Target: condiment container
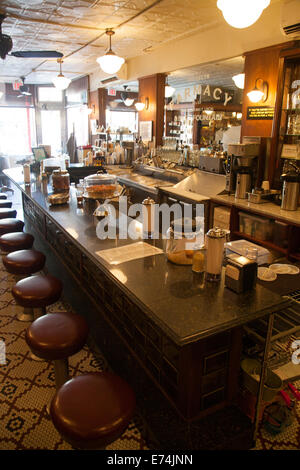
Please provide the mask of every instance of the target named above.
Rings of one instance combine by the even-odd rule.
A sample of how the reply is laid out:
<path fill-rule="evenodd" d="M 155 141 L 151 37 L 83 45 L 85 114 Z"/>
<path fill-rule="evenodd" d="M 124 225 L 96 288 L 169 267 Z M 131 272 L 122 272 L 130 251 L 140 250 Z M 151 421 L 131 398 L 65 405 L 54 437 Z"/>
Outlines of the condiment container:
<path fill-rule="evenodd" d="M 68 171 L 64 170 L 54 170 L 52 174 L 52 184 L 54 193 L 65 193 L 69 192 L 70 184 L 70 179 Z"/>
<path fill-rule="evenodd" d="M 198 242 L 198 238 L 200 235 L 200 231 L 196 232 L 196 221 L 187 217 L 182 219 L 178 219 L 172 222 L 171 225 L 167 231 L 166 238 L 167 236 L 166 251 L 168 260 L 176 264 L 183 265 L 193 265 L 193 260 L 194 248 Z"/>
<path fill-rule="evenodd" d="M 85 178 L 83 184 L 84 188 L 84 192 L 83 196 L 86 198 L 95 199 L 103 199 L 110 198 L 115 196 L 117 192 L 117 179 L 115 175 L 108 174 L 100 172 L 97 172 L 97 174 L 90 175 Z"/>
<path fill-rule="evenodd" d="M 30 165 L 28 164 L 24 164 L 23 167 L 24 179 L 24 183 L 26 184 L 30 184 Z"/>
<path fill-rule="evenodd" d="M 192 269 L 194 278 L 194 283 L 201 288 L 203 288 L 205 284 L 206 259 L 206 250 L 205 246 L 197 245 L 196 245 L 194 250 L 193 259 Z"/>
<path fill-rule="evenodd" d="M 142 203 L 143 207 L 143 231 L 144 235 L 148 236 L 152 234 L 155 228 L 155 201 L 149 197 L 145 198 Z"/>
<path fill-rule="evenodd" d="M 257 274 L 257 263 L 254 259 L 250 259 L 246 257 L 234 254 L 232 254 L 227 257 L 227 263 L 225 273 L 225 285 L 230 289 L 239 294 L 240 293 L 248 291 L 254 288 L 256 284 Z"/>
<path fill-rule="evenodd" d="M 221 278 L 222 267 L 224 254 L 224 244 L 226 240 L 226 231 L 222 229 L 216 227 L 208 231 L 205 238 L 205 245 L 207 250 L 206 265 L 206 280 L 211 281 L 219 281 Z"/>

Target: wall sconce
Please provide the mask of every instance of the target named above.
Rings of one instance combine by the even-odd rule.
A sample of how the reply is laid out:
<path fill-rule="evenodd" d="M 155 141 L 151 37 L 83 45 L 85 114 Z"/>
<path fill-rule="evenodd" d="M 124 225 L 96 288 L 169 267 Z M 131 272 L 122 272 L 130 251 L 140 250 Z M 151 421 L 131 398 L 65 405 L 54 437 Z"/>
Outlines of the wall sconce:
<path fill-rule="evenodd" d="M 93 105 L 87 108 L 87 114 L 90 115 L 93 113 L 94 115 L 95 111 L 95 104 L 91 104 Z"/>
<path fill-rule="evenodd" d="M 255 86 L 253 90 L 247 93 L 248 98 L 251 102 L 256 103 L 260 101 L 264 102 L 267 100 L 268 96 L 268 83 L 262 79 L 261 78 L 257 78 L 255 82 Z"/>
<path fill-rule="evenodd" d="M 135 103 L 135 108 L 136 106 L 137 111 L 148 110 L 149 108 L 149 99 L 147 96 L 144 100 L 144 101 L 141 99 L 142 100 Z"/>

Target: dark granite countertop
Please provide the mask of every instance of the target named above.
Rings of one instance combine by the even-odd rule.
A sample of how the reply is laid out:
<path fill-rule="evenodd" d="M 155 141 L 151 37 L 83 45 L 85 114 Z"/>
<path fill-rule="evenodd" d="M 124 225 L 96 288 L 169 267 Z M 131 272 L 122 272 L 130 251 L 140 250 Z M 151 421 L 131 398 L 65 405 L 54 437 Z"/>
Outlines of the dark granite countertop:
<path fill-rule="evenodd" d="M 197 281 L 189 266 L 178 266 L 168 262 L 164 254 L 134 260 L 114 266 L 110 265 L 97 255 L 98 251 L 130 244 L 136 242 L 131 240 L 99 240 L 96 235 L 96 228 L 97 220 L 92 216 L 85 215 L 82 209 L 77 208 L 75 192 L 71 187 L 71 196 L 69 205 L 57 206 L 48 206 L 47 195 L 43 193 L 39 180 L 24 188 L 22 167 L 18 168 L 5 170 L 5 174 L 24 192 L 57 224 L 59 229 L 67 233 L 74 243 L 102 269 L 129 297 L 133 299 L 152 320 L 171 338 L 179 345 L 184 345 L 246 323 L 271 312 L 277 311 L 289 304 L 288 300 L 260 285 L 254 290 L 245 294 L 238 295 L 224 287 L 224 278 L 219 284 L 207 283 L 204 290 L 197 286 Z M 151 243 L 161 246 L 161 241 L 152 241 Z"/>

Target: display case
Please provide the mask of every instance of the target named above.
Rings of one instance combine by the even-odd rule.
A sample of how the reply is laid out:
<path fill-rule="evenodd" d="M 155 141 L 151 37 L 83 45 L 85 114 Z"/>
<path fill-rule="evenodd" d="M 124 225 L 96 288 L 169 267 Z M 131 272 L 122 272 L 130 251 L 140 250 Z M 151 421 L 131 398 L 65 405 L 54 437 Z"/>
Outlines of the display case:
<path fill-rule="evenodd" d="M 273 135 L 269 171 L 269 180 L 273 183 L 273 187 L 281 187 L 280 179 L 280 175 L 288 170 L 291 162 L 300 168 L 300 48 L 295 48 L 283 50 L 280 57 L 277 95 L 274 118 L 273 129 Z"/>

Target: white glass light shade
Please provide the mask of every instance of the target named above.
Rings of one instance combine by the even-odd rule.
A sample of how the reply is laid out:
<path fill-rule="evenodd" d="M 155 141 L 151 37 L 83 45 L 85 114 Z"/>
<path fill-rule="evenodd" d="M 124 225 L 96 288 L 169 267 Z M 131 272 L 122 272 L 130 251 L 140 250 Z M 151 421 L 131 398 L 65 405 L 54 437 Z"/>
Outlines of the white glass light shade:
<path fill-rule="evenodd" d="M 98 58 L 97 57 L 97 61 L 104 72 L 108 74 L 113 74 L 119 71 L 125 61 L 125 59 L 116 55 L 116 54 L 111 51 L 109 51 L 104 55 Z"/>
<path fill-rule="evenodd" d="M 125 105 L 129 107 L 130 106 L 134 103 L 134 99 L 132 98 L 126 98 L 124 102 Z"/>
<path fill-rule="evenodd" d="M 135 103 L 135 108 L 136 106 L 137 111 L 142 111 L 145 107 L 145 103 L 140 102 L 136 102 L 138 103 Z"/>
<path fill-rule="evenodd" d="M 52 79 L 52 81 L 55 87 L 60 90 L 66 90 L 71 82 L 71 80 L 70 79 L 61 74 L 58 75 L 58 76 Z"/>
<path fill-rule="evenodd" d="M 174 92 L 175 92 L 175 88 L 171 87 L 173 86 L 167 85 L 165 87 L 165 98 L 171 98 L 169 97 L 173 96 Z"/>
<path fill-rule="evenodd" d="M 263 98 L 264 94 L 263 92 L 257 89 L 255 89 L 247 93 L 247 97 L 248 96 L 250 101 L 254 103 L 256 103 L 260 101 Z"/>
<path fill-rule="evenodd" d="M 213 110 L 206 109 L 208 110 L 204 110 L 205 114 L 210 115 L 213 113 Z"/>
<path fill-rule="evenodd" d="M 242 73 L 234 76 L 232 78 L 236 86 L 241 89 L 244 89 L 245 75 L 246 74 Z"/>
<path fill-rule="evenodd" d="M 256 22 L 262 14 L 263 10 L 269 6 L 271 0 L 218 0 L 217 4 L 218 8 L 223 12 L 223 16 L 227 23 L 233 27 L 241 29 L 242 28 L 246 28 L 250 26 Z"/>

